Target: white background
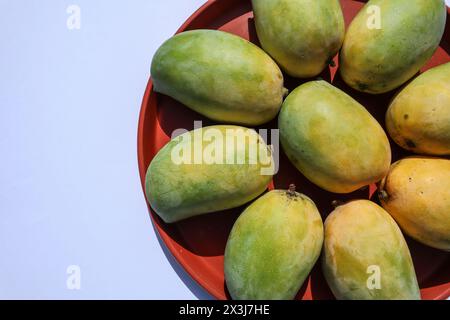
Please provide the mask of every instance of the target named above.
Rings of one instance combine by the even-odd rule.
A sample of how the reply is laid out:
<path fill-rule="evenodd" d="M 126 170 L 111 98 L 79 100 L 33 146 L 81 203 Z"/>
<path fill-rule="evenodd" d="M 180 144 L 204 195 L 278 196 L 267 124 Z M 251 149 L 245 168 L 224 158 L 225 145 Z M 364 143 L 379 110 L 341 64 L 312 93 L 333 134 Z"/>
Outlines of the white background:
<path fill-rule="evenodd" d="M 208 298 L 171 259 L 167 259 L 153 231 L 141 189 L 137 170 L 136 135 L 139 107 L 148 78 L 152 55 L 163 41 L 171 36 L 186 19 L 202 4 L 204 0 L 145 0 L 119 1 L 103 0 L 41 1 L 0 0 L 0 37 L 1 41 L 0 80 L 0 298 L 56 298 L 65 299 L 116 298 L 175 299 Z M 81 9 L 81 30 L 68 31 L 66 7 L 76 3 Z M 78 265 L 81 269 L 81 290 L 68 290 L 66 286 L 68 265 Z"/>
<path fill-rule="evenodd" d="M 149 75 L 151 59 L 158 46 L 173 34 L 184 21 L 202 4 L 204 0 L 135 0 L 131 1 L 87 0 L 53 1 L 0 0 L 0 57 L 0 298 L 133 298 L 190 299 L 196 297 L 178 276 L 165 256 L 154 234 L 141 189 L 137 168 L 136 143 L 138 115 L 142 98 Z M 79 265 L 81 269 L 81 290 L 68 290 L 66 286 L 66 268 L 70 265 Z M 66 26 L 67 6 L 77 4 L 81 9 L 81 30 L 69 31 Z"/>

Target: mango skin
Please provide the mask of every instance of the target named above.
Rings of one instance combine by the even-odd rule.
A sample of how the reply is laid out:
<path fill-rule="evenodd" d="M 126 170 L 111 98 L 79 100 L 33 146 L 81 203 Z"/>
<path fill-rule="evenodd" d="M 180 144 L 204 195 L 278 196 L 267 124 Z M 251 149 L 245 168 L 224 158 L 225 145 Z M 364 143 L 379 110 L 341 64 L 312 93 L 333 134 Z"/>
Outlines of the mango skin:
<path fill-rule="evenodd" d="M 392 139 L 403 148 L 416 153 L 434 155 L 450 155 L 450 62 L 429 70 L 415 79 L 402 90 L 396 97 L 391 104 L 386 115 L 386 123 L 387 129 Z"/>
<path fill-rule="evenodd" d="M 197 112 L 217 122 L 251 125 L 260 125 L 273 119 L 278 113 L 286 91 L 283 86 L 283 76 L 278 66 L 265 52 L 255 45 L 242 38 L 225 32 L 214 30 L 195 30 L 181 33 L 166 41 L 157 51 L 152 61 L 151 72 L 155 91 L 168 95 Z"/>
<path fill-rule="evenodd" d="M 387 176 L 380 185 L 380 200 L 383 206 L 394 218 L 405 233 L 423 244 L 439 249 L 450 252 L 450 160 L 446 159 L 422 157 L 411 157 L 399 161 L 393 164 Z"/>
<path fill-rule="evenodd" d="M 398 87 L 414 76 L 419 70 L 432 56 L 438 47 L 444 32 L 446 21 L 446 6 L 444 0 L 370 0 L 354 19 L 348 29 L 340 55 L 340 73 L 343 79 L 348 85 L 357 90 L 373 94 L 381 94 L 392 90 Z M 368 24 L 373 16 L 373 12 L 368 8 L 377 8 L 372 6 L 377 6 L 380 10 L 381 29 L 369 29 Z"/>
<path fill-rule="evenodd" d="M 226 247 L 224 261 L 226 283 L 232 298 L 238 300 L 293 300 L 319 257 L 323 241 L 323 225 L 321 217 L 313 201 L 304 195 L 293 191 L 275 190 L 264 195 L 249 206 L 237 220 L 230 234 Z"/>
<path fill-rule="evenodd" d="M 145 188 L 148 201 L 153 209 L 165 222 L 170 223 L 206 213 L 224 210 L 240 206 L 252 200 L 265 191 L 272 178 L 270 172 L 274 161 L 269 149 L 261 137 L 254 130 L 236 126 L 224 125 L 217 125 L 194 130 L 183 134 L 172 140 L 158 152 L 149 165 L 146 175 Z M 204 150 L 214 142 L 205 143 L 206 138 L 196 134 L 200 131 L 212 133 L 216 130 L 225 136 L 228 129 L 241 131 L 246 138 L 244 147 L 236 141 L 233 148 L 225 147 L 221 163 L 194 163 L 195 146 L 203 142 L 202 154 L 206 154 Z M 176 164 L 171 156 L 186 145 L 191 147 L 192 153 L 190 159 L 193 161 Z M 250 159 L 250 144 L 268 151 L 262 152 L 252 165 Z M 237 160 L 233 164 L 227 164 L 227 159 L 230 156 Z M 243 159 L 242 164 L 238 164 L 237 159 Z"/>
<path fill-rule="evenodd" d="M 314 81 L 302 85 L 293 91 L 284 102 L 279 118 L 280 139 L 283 149 L 290 160 L 305 177 L 320 187 L 328 191 L 338 193 L 349 193 L 369 184 L 380 181 L 388 172 L 391 161 L 391 152 L 388 138 L 379 124 L 364 107 L 345 93 L 324 81 Z"/>
<path fill-rule="evenodd" d="M 325 277 L 335 297 L 340 300 L 420 300 L 420 293 L 412 260 L 407 244 L 398 226 L 388 213 L 379 206 L 369 200 L 356 200 L 336 208 L 327 218 L 325 222 L 325 236 L 322 260 L 322 265 Z M 369 289 L 367 283 L 374 271 L 368 271 L 369 266 L 379 266 L 381 289 Z"/>
<path fill-rule="evenodd" d="M 345 25 L 342 10 L 338 0 L 252 0 L 256 29 L 262 48 L 272 56 L 286 73 L 294 77 L 305 78 L 314 77 L 321 73 L 331 60 L 338 52 L 342 45 L 345 33 Z"/>

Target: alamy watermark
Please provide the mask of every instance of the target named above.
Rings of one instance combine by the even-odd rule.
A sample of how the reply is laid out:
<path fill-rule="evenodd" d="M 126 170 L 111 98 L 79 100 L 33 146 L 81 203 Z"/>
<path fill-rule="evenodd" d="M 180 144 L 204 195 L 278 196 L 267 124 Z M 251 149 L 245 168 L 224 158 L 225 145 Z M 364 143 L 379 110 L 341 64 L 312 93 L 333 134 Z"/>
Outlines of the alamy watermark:
<path fill-rule="evenodd" d="M 377 265 L 369 265 L 367 269 L 367 274 L 370 274 L 366 282 L 366 285 L 369 290 L 380 290 L 381 288 L 381 268 Z"/>
<path fill-rule="evenodd" d="M 366 12 L 368 16 L 366 24 L 368 29 L 371 30 L 375 29 L 379 31 L 382 27 L 381 14 L 381 8 L 377 5 L 371 5 L 367 7 Z"/>
<path fill-rule="evenodd" d="M 211 165 L 215 164 L 222 165 L 259 165 L 261 175 L 273 175 L 278 172 L 279 164 L 279 129 L 261 129 L 257 132 L 253 130 L 237 126 L 229 126 L 224 130 L 220 130 L 216 127 L 202 127 L 202 121 L 195 121 L 193 134 L 187 134 L 189 131 L 185 129 L 177 129 L 172 134 L 172 139 L 178 143 L 172 148 L 171 155 L 172 162 L 176 165 Z M 270 134 L 270 145 L 268 144 L 269 132 Z"/>
<path fill-rule="evenodd" d="M 81 8 L 77 5 L 72 4 L 67 7 L 66 12 L 69 16 L 68 16 L 66 21 L 66 25 L 69 30 L 77 30 L 81 29 Z"/>
<path fill-rule="evenodd" d="M 68 290 L 81 290 L 81 270 L 80 266 L 76 265 L 69 265 L 66 270 L 66 273 L 68 276 L 66 280 L 66 286 Z"/>

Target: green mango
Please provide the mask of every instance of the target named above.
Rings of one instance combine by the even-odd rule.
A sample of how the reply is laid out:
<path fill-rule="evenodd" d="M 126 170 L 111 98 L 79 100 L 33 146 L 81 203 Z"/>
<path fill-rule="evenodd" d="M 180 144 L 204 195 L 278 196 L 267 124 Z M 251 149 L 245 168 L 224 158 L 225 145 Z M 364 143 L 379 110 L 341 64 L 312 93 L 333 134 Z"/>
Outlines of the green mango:
<path fill-rule="evenodd" d="M 387 129 L 391 137 L 397 144 L 406 149 L 417 153 L 433 155 L 450 155 L 450 63 L 448 63 L 429 70 L 415 79 L 402 90 L 395 98 L 389 107 L 386 116 L 386 123 Z"/>
<path fill-rule="evenodd" d="M 265 191 L 274 173 L 274 161 L 270 150 L 258 133 L 254 130 L 236 126 L 222 125 L 201 128 L 185 133 L 173 139 L 158 152 L 149 165 L 146 176 L 145 186 L 147 199 L 154 211 L 167 223 L 174 222 L 201 214 L 229 209 L 245 204 Z"/>
<path fill-rule="evenodd" d="M 251 125 L 259 125 L 269 121 L 276 117 L 282 103 L 286 90 L 283 86 L 283 75 L 276 63 L 265 52 L 255 45 L 240 37 L 225 32 L 214 30 L 195 30 L 181 33 L 166 41 L 157 51 L 152 61 L 151 74 L 155 91 L 168 95 L 189 107 L 193 110 L 215 121 Z"/>
<path fill-rule="evenodd" d="M 329 64 L 342 46 L 345 33 L 345 28 L 342 10 L 338 0 L 252 0 L 256 29 L 262 48 L 273 57 L 287 74 L 295 77 L 306 78 L 316 76 Z"/>
<path fill-rule="evenodd" d="M 340 57 L 340 73 L 344 81 L 353 88 L 360 91 L 375 94 L 385 93 L 398 87 L 414 76 L 419 70 L 432 56 L 438 47 L 445 29 L 447 12 L 444 0 L 370 0 L 358 14 L 352 22 L 346 34 Z"/>
<path fill-rule="evenodd" d="M 384 209 L 369 200 L 357 200 L 338 207 L 328 216 L 325 222 L 325 235 L 322 259 L 322 265 L 325 277 L 335 297 L 340 300 L 420 300 L 420 292 L 412 260 L 406 241 L 396 223 Z"/>
<path fill-rule="evenodd" d="M 393 164 L 386 178 L 381 182 L 379 195 L 382 205 L 393 217 L 405 233 L 423 244 L 439 249 L 450 252 L 450 160 L 446 159 L 422 157 L 409 157 L 401 160 Z"/>
<path fill-rule="evenodd" d="M 388 138 L 380 125 L 363 106 L 345 93 L 324 81 L 314 81 L 302 85 L 296 89 L 286 98 L 279 116 L 280 141 L 287 156 L 303 175 L 318 186 L 328 191 L 338 193 L 348 193 L 380 180 L 385 176 L 389 169 L 391 161 L 391 152 Z"/>
<path fill-rule="evenodd" d="M 238 300 L 283 300 L 294 299 L 297 293 L 313 267 L 319 256 L 323 242 L 323 225 L 321 217 L 313 201 L 304 195 L 298 193 L 291 187 L 289 191 L 281 190 L 275 190 L 266 194 L 254 202 L 243 212 L 234 225 L 227 242 L 224 259 L 225 278 L 228 290 L 232 298 Z"/>

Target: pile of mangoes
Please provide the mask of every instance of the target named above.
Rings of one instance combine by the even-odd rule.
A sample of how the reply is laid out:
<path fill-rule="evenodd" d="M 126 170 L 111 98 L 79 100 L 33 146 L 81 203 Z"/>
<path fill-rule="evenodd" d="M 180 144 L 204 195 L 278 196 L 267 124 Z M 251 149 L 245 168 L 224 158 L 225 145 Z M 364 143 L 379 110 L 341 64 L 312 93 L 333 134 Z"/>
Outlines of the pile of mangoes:
<path fill-rule="evenodd" d="M 420 75 L 406 85 L 431 57 L 438 47 L 444 32 L 447 14 L 444 0 L 370 0 L 346 30 L 341 6 L 338 0 L 253 0 L 254 19 L 261 48 L 235 35 L 215 30 L 197 30 L 180 33 L 163 44 L 154 56 L 151 71 L 155 91 L 172 97 L 193 110 L 221 124 L 184 133 L 170 141 L 152 160 L 146 175 L 146 194 L 151 207 L 165 222 L 170 223 L 198 215 L 237 207 L 252 201 L 265 192 L 275 170 L 272 151 L 260 135 L 250 127 L 259 126 L 277 117 L 282 148 L 293 165 L 309 180 L 324 190 L 335 193 L 349 193 L 376 182 L 381 206 L 369 200 L 354 200 L 337 206 L 324 223 L 313 199 L 297 192 L 292 184 L 288 190 L 271 190 L 252 202 L 238 218 L 230 234 L 225 252 L 225 278 L 230 295 L 235 299 L 293 299 L 320 256 L 325 278 L 337 299 L 420 299 L 420 292 L 410 253 L 402 232 L 426 245 L 450 252 L 450 92 L 450 63 L 436 67 Z M 299 78 L 315 78 L 330 64 L 338 52 L 340 77 L 352 88 L 370 94 L 385 93 L 402 87 L 389 106 L 378 106 L 387 109 L 385 126 L 390 137 L 400 146 L 418 155 L 405 158 L 392 164 L 390 142 L 381 124 L 356 100 L 326 81 L 317 80 L 304 83 L 287 95 L 283 73 Z M 228 145 L 219 137 L 227 137 L 229 131 L 238 131 L 246 143 Z M 220 146 L 212 151 L 201 142 L 213 140 Z M 246 151 L 253 148 L 265 151 L 256 158 Z M 196 161 L 196 156 L 209 153 L 210 161 Z M 380 273 L 378 278 L 369 278 L 371 271 Z M 200 145 L 199 150 L 191 150 L 191 143 Z M 380 20 L 370 16 L 367 12 L 376 12 Z M 209 139 L 201 131 L 208 130 Z"/>

